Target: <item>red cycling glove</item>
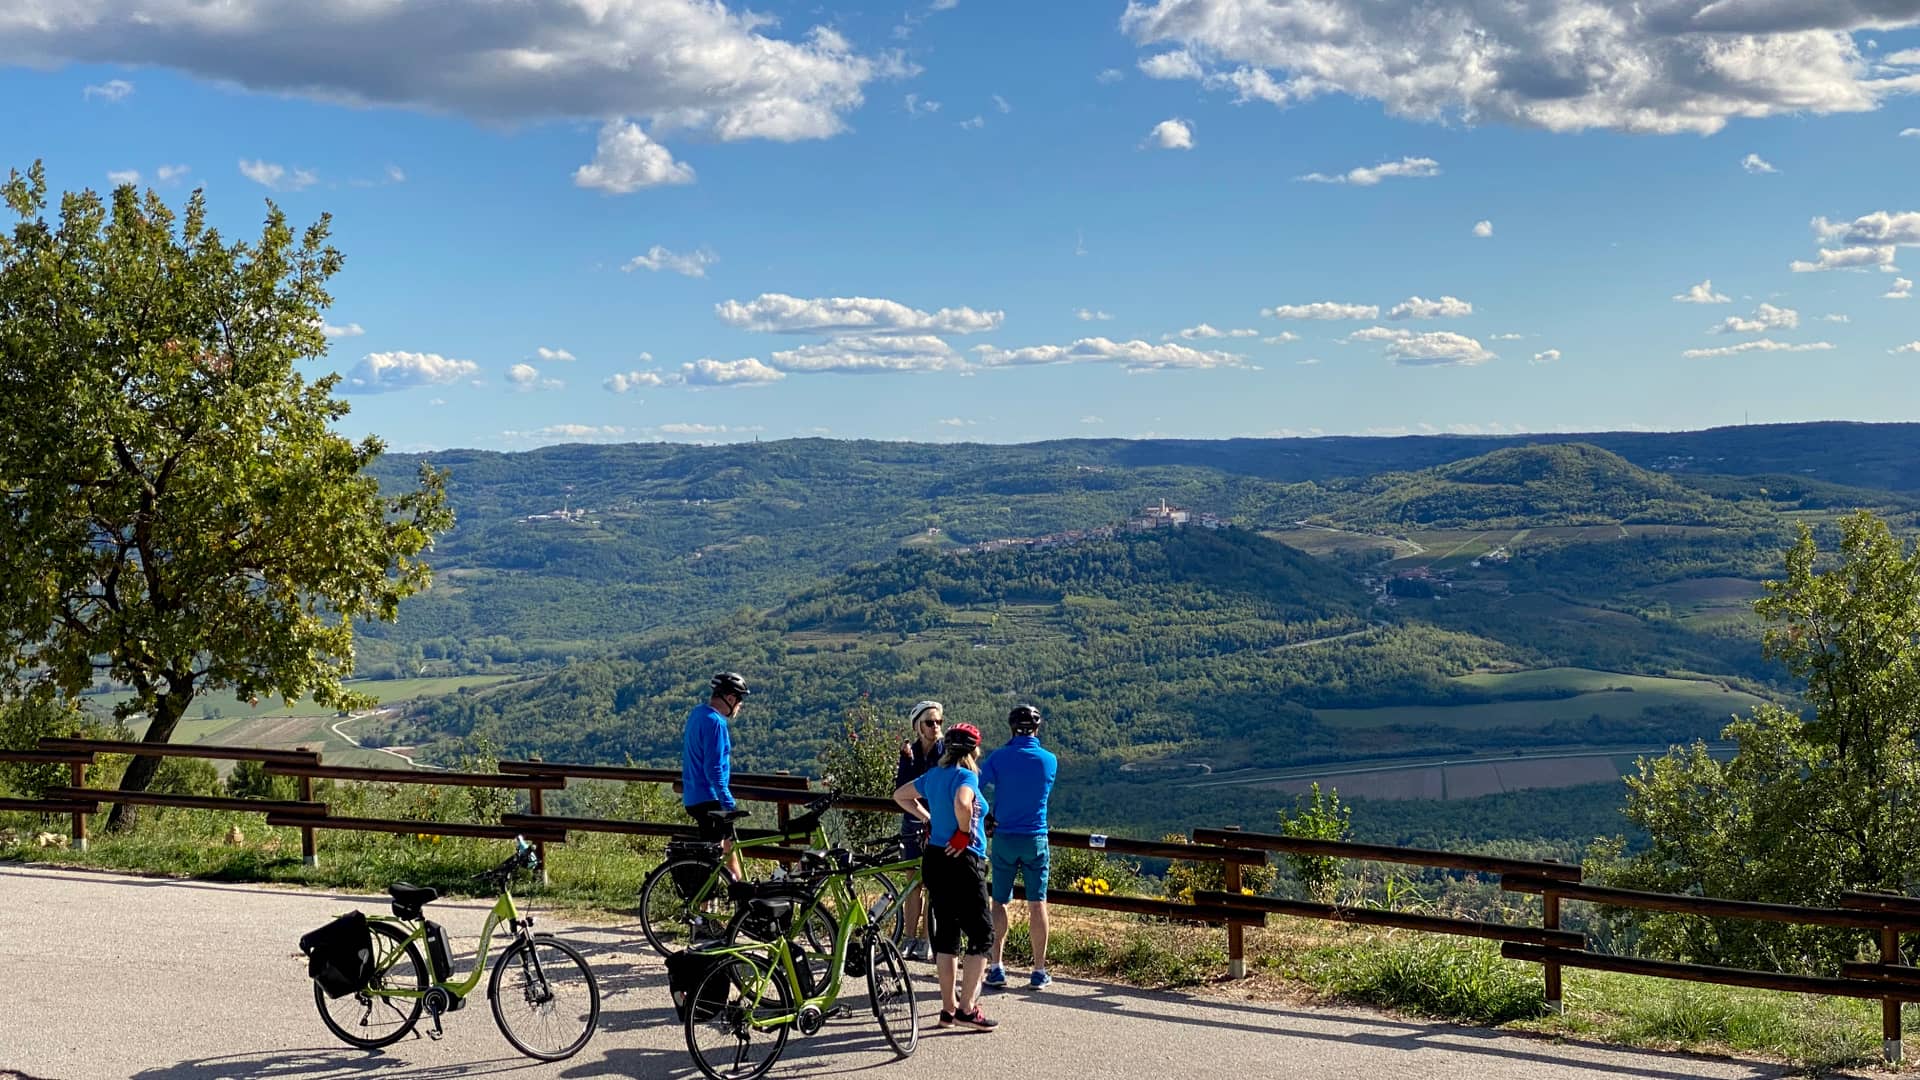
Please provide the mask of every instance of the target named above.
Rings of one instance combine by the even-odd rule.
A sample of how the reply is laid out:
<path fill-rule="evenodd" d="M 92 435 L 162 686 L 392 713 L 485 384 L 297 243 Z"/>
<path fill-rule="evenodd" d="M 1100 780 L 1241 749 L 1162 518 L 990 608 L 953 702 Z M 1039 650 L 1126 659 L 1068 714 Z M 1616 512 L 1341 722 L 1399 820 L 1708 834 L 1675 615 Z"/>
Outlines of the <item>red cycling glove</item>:
<path fill-rule="evenodd" d="M 945 849 L 948 854 L 954 856 L 959 856 L 963 854 L 971 847 L 973 839 L 971 831 L 967 829 L 960 829 L 955 832 L 945 844 Z"/>

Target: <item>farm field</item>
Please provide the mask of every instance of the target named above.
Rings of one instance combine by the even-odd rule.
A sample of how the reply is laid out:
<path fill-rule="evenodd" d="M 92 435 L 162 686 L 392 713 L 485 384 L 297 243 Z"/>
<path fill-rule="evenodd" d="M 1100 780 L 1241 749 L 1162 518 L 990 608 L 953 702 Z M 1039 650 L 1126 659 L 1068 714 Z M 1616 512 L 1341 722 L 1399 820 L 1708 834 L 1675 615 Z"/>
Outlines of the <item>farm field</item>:
<path fill-rule="evenodd" d="M 1549 693 L 1560 689 L 1577 691 L 1572 697 L 1539 698 L 1471 704 L 1315 710 L 1316 718 L 1329 726 L 1361 730 L 1396 726 L 1452 728 L 1462 730 L 1482 730 L 1504 728 L 1536 728 L 1558 722 L 1581 722 L 1596 714 L 1608 719 L 1632 719 L 1650 708 L 1665 705 L 1707 706 L 1733 714 L 1760 704 L 1763 699 L 1712 681 L 1617 674 L 1577 668 L 1557 668 L 1523 672 L 1458 676 L 1455 680 L 1495 693 Z"/>
<path fill-rule="evenodd" d="M 1635 772 L 1638 758 L 1665 753 L 1666 746 L 1649 745 L 1638 747 L 1587 748 L 1531 751 L 1508 755 L 1490 755 L 1440 761 L 1406 761 L 1372 764 L 1219 774 L 1182 785 L 1189 787 L 1243 787 L 1295 795 L 1306 793 L 1313 784 L 1338 791 L 1343 798 L 1395 800 L 1459 800 L 1530 789 L 1551 789 L 1612 782 Z M 1733 754 L 1733 744 L 1709 744 L 1709 753 L 1722 760 Z"/>

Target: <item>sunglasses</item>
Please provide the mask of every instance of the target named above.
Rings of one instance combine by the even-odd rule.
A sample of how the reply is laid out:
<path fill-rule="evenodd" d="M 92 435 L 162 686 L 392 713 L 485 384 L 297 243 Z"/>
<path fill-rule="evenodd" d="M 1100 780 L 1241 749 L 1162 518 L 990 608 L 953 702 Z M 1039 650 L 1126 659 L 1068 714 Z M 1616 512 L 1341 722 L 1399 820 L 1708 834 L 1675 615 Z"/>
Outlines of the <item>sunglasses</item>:
<path fill-rule="evenodd" d="M 938 719 L 928 718 L 920 721 L 921 726 L 926 727 L 939 727 L 942 721 Z"/>

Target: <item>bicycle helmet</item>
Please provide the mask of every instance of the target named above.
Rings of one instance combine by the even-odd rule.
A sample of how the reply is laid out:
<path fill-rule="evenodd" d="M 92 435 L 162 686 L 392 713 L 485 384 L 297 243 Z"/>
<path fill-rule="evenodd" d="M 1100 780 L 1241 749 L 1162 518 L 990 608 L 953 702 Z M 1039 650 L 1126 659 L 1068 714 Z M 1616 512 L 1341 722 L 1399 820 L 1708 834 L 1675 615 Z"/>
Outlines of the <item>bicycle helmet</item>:
<path fill-rule="evenodd" d="M 946 728 L 944 741 L 949 750 L 955 749 L 966 750 L 978 748 L 981 744 L 981 733 L 976 726 L 966 723 L 959 723 Z"/>
<path fill-rule="evenodd" d="M 1009 713 L 1008 723 L 1014 735 L 1030 735 L 1041 725 L 1041 715 L 1036 706 L 1024 703 L 1015 706 Z"/>
<path fill-rule="evenodd" d="M 910 727 L 917 727 L 922 714 L 930 710 L 940 710 L 944 715 L 944 707 L 940 702 L 933 700 L 923 700 L 916 703 L 910 708 L 908 719 Z"/>
<path fill-rule="evenodd" d="M 721 672 L 712 677 L 710 684 L 713 695 L 732 694 L 744 697 L 750 693 L 742 676 L 734 672 Z"/>

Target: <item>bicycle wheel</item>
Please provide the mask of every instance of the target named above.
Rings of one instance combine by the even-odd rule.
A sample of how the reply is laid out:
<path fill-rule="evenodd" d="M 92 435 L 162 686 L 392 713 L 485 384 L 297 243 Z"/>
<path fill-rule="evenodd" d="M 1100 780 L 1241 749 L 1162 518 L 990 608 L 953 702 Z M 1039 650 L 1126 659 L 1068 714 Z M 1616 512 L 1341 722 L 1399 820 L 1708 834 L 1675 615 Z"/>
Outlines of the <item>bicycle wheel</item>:
<path fill-rule="evenodd" d="M 689 946 L 696 935 L 718 938 L 727 918 L 728 906 L 726 884 L 731 875 L 723 868 L 719 870 L 701 903 L 695 906 L 681 890 L 675 870 L 694 871 L 703 876 L 714 874 L 715 866 L 697 859 L 683 858 L 664 862 L 644 879 L 639 900 L 639 913 L 642 931 L 649 945 L 664 958 Z"/>
<path fill-rule="evenodd" d="M 830 974 L 829 964 L 837 933 L 837 924 L 823 907 L 817 907 L 808 914 L 804 927 L 797 935 L 790 929 L 755 917 L 750 906 L 743 905 L 735 911 L 726 928 L 724 941 L 727 946 L 756 942 L 769 944 L 777 940 L 784 930 L 795 943 L 793 951 L 796 964 L 806 964 L 811 969 L 811 986 L 824 987 Z M 805 901 L 795 900 L 796 906 Z"/>
<path fill-rule="evenodd" d="M 542 934 L 531 939 L 520 939 L 502 953 L 490 979 L 488 992 L 494 1018 L 503 1035 L 520 1053 L 544 1061 L 559 1061 L 573 1056 L 589 1042 L 596 1027 L 600 1006 L 598 985 L 585 959 L 574 947 Z"/>
<path fill-rule="evenodd" d="M 416 943 L 407 941 L 407 934 L 387 923 L 369 921 L 368 928 L 374 935 L 388 939 L 384 950 L 376 939 L 376 963 L 385 965 L 362 990 L 337 998 L 329 997 L 316 981 L 313 987 L 315 1001 L 322 1020 L 333 1034 L 352 1047 L 374 1049 L 392 1044 L 411 1031 L 422 1013 L 424 1002 L 421 997 L 393 998 L 379 992 L 384 989 L 425 990 L 430 984 L 429 970 Z"/>
<path fill-rule="evenodd" d="M 698 1069 L 711 1080 L 753 1080 L 766 1074 L 779 1059 L 789 1036 L 791 1021 L 768 1027 L 754 1027 L 754 1021 L 791 1016 L 794 1010 L 792 989 L 770 955 L 751 959 L 739 955 L 709 972 L 688 999 L 684 1027 L 687 1046 Z"/>
<path fill-rule="evenodd" d="M 890 1046 L 902 1057 L 911 1055 L 917 1046 L 919 1019 L 911 978 L 901 951 L 893 942 L 882 937 L 872 937 L 868 944 L 867 980 L 871 1007 Z"/>

